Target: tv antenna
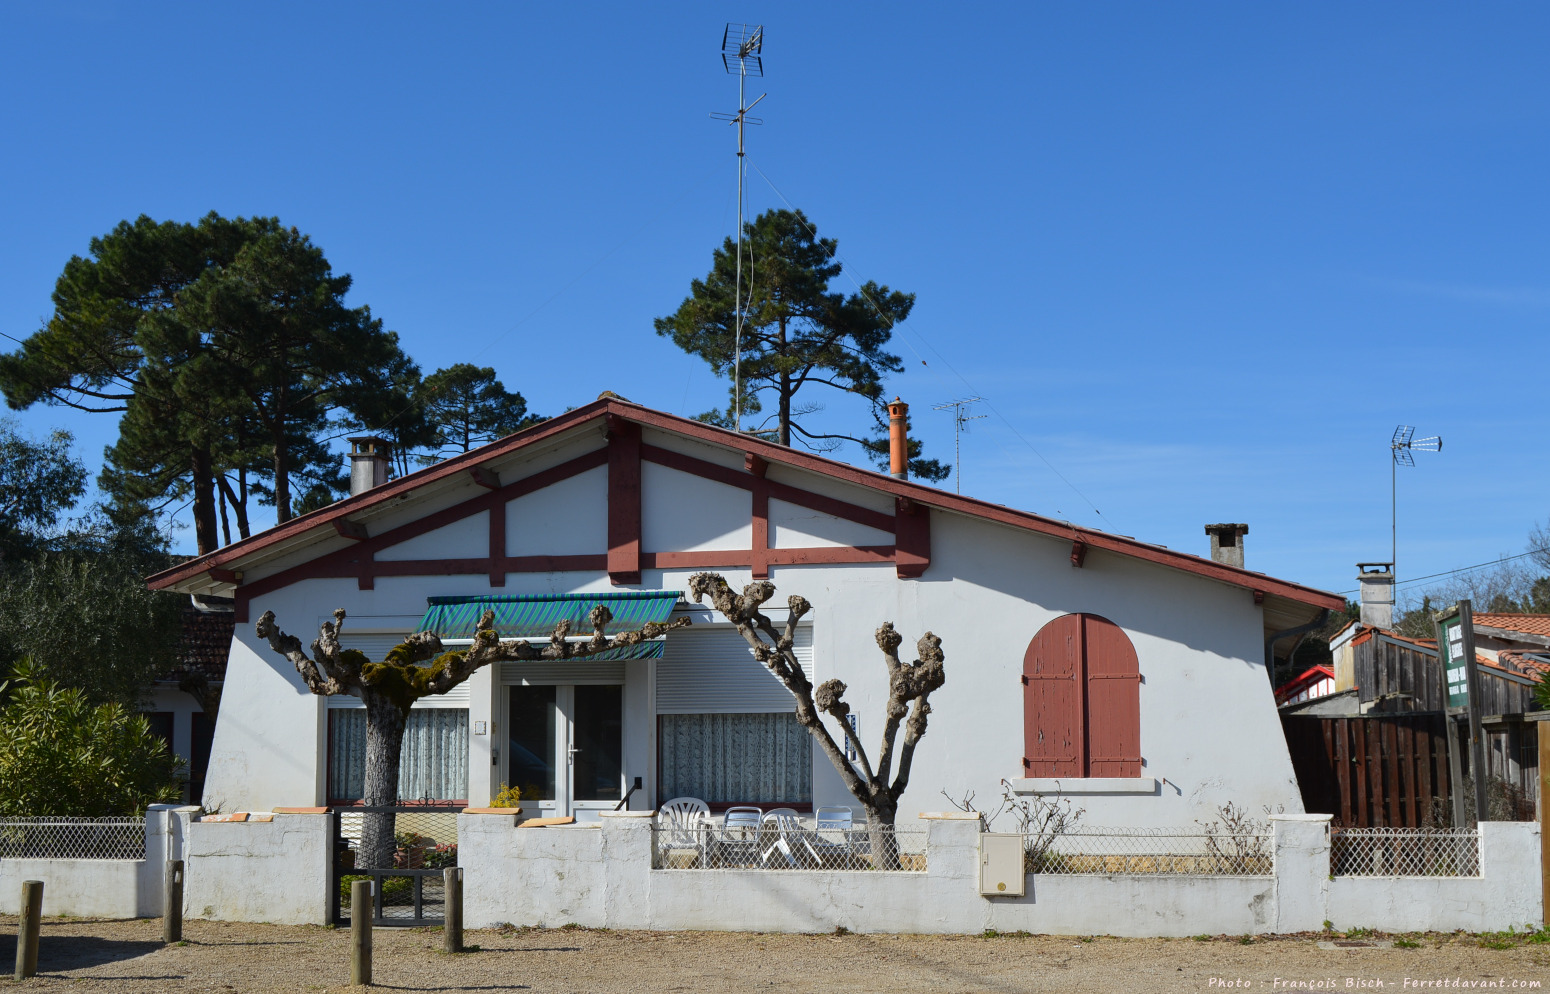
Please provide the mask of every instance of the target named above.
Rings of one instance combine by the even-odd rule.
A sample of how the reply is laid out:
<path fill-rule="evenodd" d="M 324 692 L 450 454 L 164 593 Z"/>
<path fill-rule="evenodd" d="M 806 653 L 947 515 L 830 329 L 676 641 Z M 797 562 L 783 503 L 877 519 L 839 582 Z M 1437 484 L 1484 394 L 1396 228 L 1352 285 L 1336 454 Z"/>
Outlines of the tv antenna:
<path fill-rule="evenodd" d="M 957 491 L 961 496 L 962 490 L 961 455 L 960 438 L 962 433 L 967 431 L 967 423 L 973 420 L 986 419 L 987 415 L 972 415 L 965 413 L 969 406 L 983 401 L 983 398 L 977 396 L 971 398 L 952 401 L 934 406 L 933 410 L 944 411 L 952 410 L 954 419 L 955 453 L 954 474 L 956 478 Z"/>
<path fill-rule="evenodd" d="M 1414 467 L 1413 451 L 1440 452 L 1442 447 L 1441 436 L 1432 436 L 1418 439 L 1414 438 L 1415 427 L 1406 425 L 1398 425 L 1391 439 L 1391 559 L 1397 559 L 1397 468 L 1401 466 Z M 1397 565 L 1391 561 L 1391 568 L 1397 580 Z"/>
<path fill-rule="evenodd" d="M 763 26 L 729 23 L 725 27 L 721 52 L 726 73 L 737 75 L 739 83 L 739 111 L 735 114 L 713 112 L 710 117 L 737 125 L 738 203 L 736 278 L 734 294 L 734 424 L 737 431 L 741 431 L 741 385 L 740 380 L 741 336 L 745 320 L 745 309 L 741 295 L 744 218 L 744 193 L 746 173 L 745 154 L 745 124 L 762 125 L 761 119 L 747 117 L 749 111 L 768 94 L 762 94 L 751 104 L 745 103 L 745 84 L 748 76 L 763 77 L 762 58 Z"/>

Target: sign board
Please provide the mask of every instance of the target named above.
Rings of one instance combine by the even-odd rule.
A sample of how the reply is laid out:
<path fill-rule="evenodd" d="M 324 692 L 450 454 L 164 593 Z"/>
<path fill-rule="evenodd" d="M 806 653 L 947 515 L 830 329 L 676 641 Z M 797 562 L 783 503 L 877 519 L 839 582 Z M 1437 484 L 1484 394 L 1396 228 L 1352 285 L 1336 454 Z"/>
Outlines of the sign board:
<path fill-rule="evenodd" d="M 1466 708 L 1469 704 L 1469 668 L 1467 663 L 1471 657 L 1466 652 L 1466 641 L 1472 643 L 1472 638 L 1468 638 L 1461 612 L 1438 622 L 1439 645 L 1446 687 L 1448 708 Z"/>
<path fill-rule="evenodd" d="M 1470 756 L 1470 778 L 1473 782 L 1476 821 L 1485 821 L 1487 808 L 1486 788 L 1484 740 L 1479 709 L 1479 682 L 1474 641 L 1472 605 L 1469 600 L 1462 600 L 1451 607 L 1433 615 L 1445 691 L 1446 713 L 1451 716 L 1462 712 Z M 1454 785 L 1463 785 L 1463 773 L 1453 718 L 1448 717 L 1450 774 Z M 1455 787 L 1452 792 L 1454 799 L 1454 823 L 1456 827 L 1465 825 L 1463 791 Z"/>

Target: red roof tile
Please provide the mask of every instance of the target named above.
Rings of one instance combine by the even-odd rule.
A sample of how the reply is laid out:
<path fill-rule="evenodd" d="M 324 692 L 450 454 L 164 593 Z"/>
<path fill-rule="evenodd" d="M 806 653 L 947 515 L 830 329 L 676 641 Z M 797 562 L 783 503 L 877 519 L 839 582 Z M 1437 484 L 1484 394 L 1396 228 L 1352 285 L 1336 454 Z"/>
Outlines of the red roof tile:
<path fill-rule="evenodd" d="M 1478 612 L 1473 615 L 1475 625 L 1546 637 L 1550 637 L 1550 615 L 1543 614 L 1492 613 Z"/>

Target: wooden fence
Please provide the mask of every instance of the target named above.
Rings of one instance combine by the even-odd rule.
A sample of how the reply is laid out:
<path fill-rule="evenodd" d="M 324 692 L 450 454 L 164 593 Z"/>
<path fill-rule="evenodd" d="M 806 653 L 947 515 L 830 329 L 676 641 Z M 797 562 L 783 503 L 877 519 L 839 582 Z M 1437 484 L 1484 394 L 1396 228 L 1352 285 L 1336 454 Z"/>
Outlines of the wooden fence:
<path fill-rule="evenodd" d="M 1449 824 L 1450 791 L 1446 735 L 1441 713 L 1409 713 L 1354 717 L 1282 716 L 1282 722 L 1306 812 L 1333 814 L 1333 825 L 1345 827 L 1421 827 Z"/>

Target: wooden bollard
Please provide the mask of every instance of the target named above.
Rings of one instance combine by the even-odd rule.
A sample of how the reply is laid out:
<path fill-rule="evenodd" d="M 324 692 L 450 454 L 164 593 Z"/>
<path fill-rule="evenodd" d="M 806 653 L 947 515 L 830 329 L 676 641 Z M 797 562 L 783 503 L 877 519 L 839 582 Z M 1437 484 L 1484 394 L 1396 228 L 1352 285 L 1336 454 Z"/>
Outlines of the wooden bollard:
<path fill-rule="evenodd" d="M 184 862 L 180 860 L 173 860 L 168 862 L 164 879 L 163 943 L 168 944 L 180 942 L 182 937 L 184 874 Z"/>
<path fill-rule="evenodd" d="M 18 981 L 35 976 L 37 971 L 44 882 L 35 880 L 27 880 L 22 883 L 18 937 L 16 951 L 14 979 Z"/>
<path fill-rule="evenodd" d="M 463 951 L 462 867 L 448 867 L 443 870 L 444 890 L 444 950 L 448 953 L 459 953 Z"/>
<path fill-rule="evenodd" d="M 351 883 L 351 985 L 368 986 L 372 984 L 372 916 L 374 912 L 371 880 L 358 880 Z"/>

